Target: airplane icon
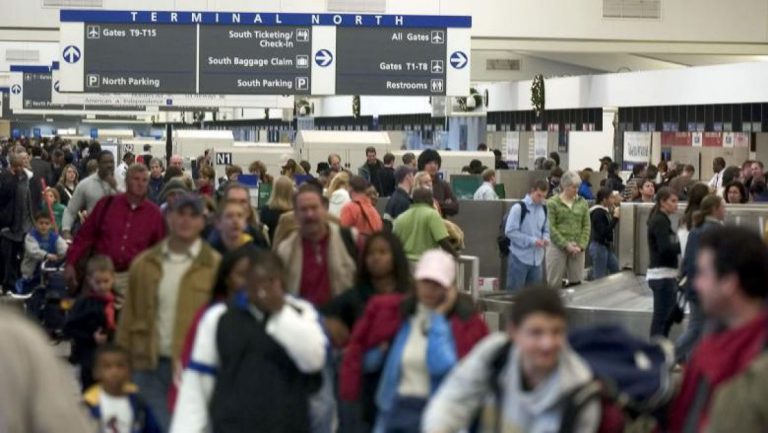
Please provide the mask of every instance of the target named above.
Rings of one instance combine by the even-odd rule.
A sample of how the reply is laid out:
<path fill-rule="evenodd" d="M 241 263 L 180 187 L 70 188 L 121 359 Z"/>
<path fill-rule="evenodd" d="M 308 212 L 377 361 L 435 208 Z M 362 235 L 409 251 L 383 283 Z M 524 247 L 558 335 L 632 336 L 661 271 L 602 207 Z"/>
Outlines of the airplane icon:
<path fill-rule="evenodd" d="M 95 25 L 92 25 L 87 27 L 87 38 L 90 39 L 100 39 L 100 27 Z"/>

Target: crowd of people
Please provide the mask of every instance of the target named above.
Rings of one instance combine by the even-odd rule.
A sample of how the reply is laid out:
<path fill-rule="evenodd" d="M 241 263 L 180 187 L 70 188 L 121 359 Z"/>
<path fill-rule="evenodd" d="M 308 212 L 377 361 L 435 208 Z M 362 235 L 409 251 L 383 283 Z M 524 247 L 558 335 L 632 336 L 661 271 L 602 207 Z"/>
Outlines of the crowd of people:
<path fill-rule="evenodd" d="M 612 162 L 605 167 L 610 176 L 593 199 L 579 193 L 590 176 L 562 170 L 539 182 L 504 216 L 502 249 L 508 254 L 507 285 L 516 295 L 506 331 L 491 335 L 472 299 L 458 290 L 456 257 L 463 244 L 463 231 L 447 218 L 460 212 L 450 184 L 438 176 L 442 160 L 435 149 L 405 155 L 400 165 L 388 154 L 379 162 L 374 149 L 366 149 L 367 160 L 356 175 L 347 171 L 339 155 L 330 155 L 314 178 L 301 163 L 287 161 L 280 176 L 267 176 L 265 165 L 256 161 L 247 170 L 273 185 L 269 201 L 259 210 L 252 208 L 249 188 L 237 182 L 242 169 L 230 166 L 220 188 L 204 154 L 190 174 L 179 155 L 170 155 L 167 169 L 160 159 L 127 153 L 116 167 L 114 155 L 94 144 L 54 140 L 4 142 L 0 186 L 0 245 L 3 291 L 29 302 L 36 291 L 48 289 L 42 266 L 58 262 L 72 303 L 60 302 L 66 318 L 59 328 L 43 323 L 51 339 L 69 341 L 83 396 L 81 411 L 68 391 L 67 371 L 55 362 L 40 332 L 0 311 L 0 368 L 15 374 L 0 376 L 0 426 L 13 433 L 26 431 L 179 433 L 230 432 L 384 433 L 486 431 L 556 432 L 566 413 L 566 398 L 601 374 L 568 344 L 567 314 L 557 288 L 582 282 L 586 253 L 592 258 L 592 278 L 600 278 L 618 270 L 611 248 L 618 204 L 628 185 L 654 201 L 648 232 L 651 263 L 647 278 L 655 296 L 652 335 L 668 335 L 681 286 L 692 311 L 689 327 L 677 343 L 677 359 L 684 367 L 682 384 L 676 396 L 657 413 L 661 431 L 748 431 L 763 431 L 765 364 L 763 350 L 768 338 L 768 315 L 765 310 L 768 251 L 759 236 L 741 229 L 721 227 L 732 182 L 724 166 L 709 185 L 671 179 L 648 182 L 650 167 L 639 171 L 624 187 Z M 611 431 L 632 419 L 615 407 L 589 404 L 578 414 L 577 432 Z M 495 169 L 483 169 L 480 199 L 494 199 Z M 689 201 L 681 227 L 672 227 L 669 216 L 677 211 L 678 198 Z M 376 197 L 390 197 L 382 213 L 376 209 Z M 765 180 L 750 170 L 749 189 Z M 21 415 L 35 410 L 39 418 L 27 422 Z"/>

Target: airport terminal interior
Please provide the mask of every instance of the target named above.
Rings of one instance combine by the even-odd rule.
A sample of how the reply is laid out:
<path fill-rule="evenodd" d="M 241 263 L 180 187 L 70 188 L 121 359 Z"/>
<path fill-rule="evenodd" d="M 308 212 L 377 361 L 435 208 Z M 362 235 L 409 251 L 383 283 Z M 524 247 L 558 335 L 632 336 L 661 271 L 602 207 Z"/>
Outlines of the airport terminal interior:
<path fill-rule="evenodd" d="M 0 0 L 0 433 L 744 433 L 768 431 L 768 71 L 768 0 L 479 0 L 261 0 Z"/>

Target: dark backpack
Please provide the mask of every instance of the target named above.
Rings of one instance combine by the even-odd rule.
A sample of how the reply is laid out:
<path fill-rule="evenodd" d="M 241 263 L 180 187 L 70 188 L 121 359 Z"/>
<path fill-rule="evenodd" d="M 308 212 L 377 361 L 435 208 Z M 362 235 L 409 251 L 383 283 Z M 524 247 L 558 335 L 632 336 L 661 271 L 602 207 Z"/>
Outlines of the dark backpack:
<path fill-rule="evenodd" d="M 578 387 L 563 397 L 564 405 L 560 428 L 561 433 L 571 432 L 576 425 L 582 410 L 591 403 L 598 401 L 619 406 L 627 416 L 634 418 L 640 415 L 653 413 L 671 400 L 675 390 L 671 375 L 674 359 L 668 340 L 659 340 L 648 342 L 630 335 L 623 327 L 616 325 L 596 325 L 575 330 L 570 333 L 568 339 L 570 345 L 589 366 L 596 379 Z M 510 341 L 503 345 L 491 359 L 489 365 L 491 386 L 498 409 L 495 430 L 499 432 L 503 392 L 499 385 L 499 377 L 507 364 L 512 343 Z"/>
<path fill-rule="evenodd" d="M 519 205 L 521 209 L 520 218 L 520 225 L 521 227 L 529 211 L 526 204 L 522 201 L 520 201 L 512 206 L 505 214 L 501 222 L 499 234 L 497 238 L 497 242 L 500 254 L 504 257 L 508 256 L 511 243 L 510 239 L 506 236 L 505 229 L 507 220 L 513 207 Z M 548 217 L 548 210 L 545 204 L 543 207 L 545 218 L 544 227 L 546 226 Z"/>

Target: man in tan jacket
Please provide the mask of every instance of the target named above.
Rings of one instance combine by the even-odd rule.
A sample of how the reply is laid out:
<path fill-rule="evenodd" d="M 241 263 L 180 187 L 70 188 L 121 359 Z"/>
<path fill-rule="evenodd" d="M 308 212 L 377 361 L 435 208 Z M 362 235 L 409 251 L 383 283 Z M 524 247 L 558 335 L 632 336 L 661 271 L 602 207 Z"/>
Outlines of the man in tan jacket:
<path fill-rule="evenodd" d="M 221 256 L 199 237 L 204 227 L 203 204 L 198 195 L 188 194 L 177 198 L 169 208 L 167 216 L 169 236 L 161 242 L 136 258 L 129 271 L 129 283 L 125 301 L 117 331 L 117 343 L 129 350 L 135 372 L 134 379 L 165 432 L 168 428 L 170 419 L 167 403 L 168 391 L 172 384 L 175 369 L 180 368 L 178 363 L 186 335 L 198 310 L 210 301 L 217 270 Z"/>
<path fill-rule="evenodd" d="M 306 184 L 300 187 L 294 198 L 294 211 L 299 229 L 290 234 L 277 246 L 276 251 L 288 270 L 286 288 L 289 292 L 302 297 L 317 307 L 324 305 L 334 296 L 349 288 L 353 285 L 356 271 L 357 237 L 353 230 L 342 228 L 328 221 L 327 211 L 323 203 L 321 190 L 314 185 Z"/>

